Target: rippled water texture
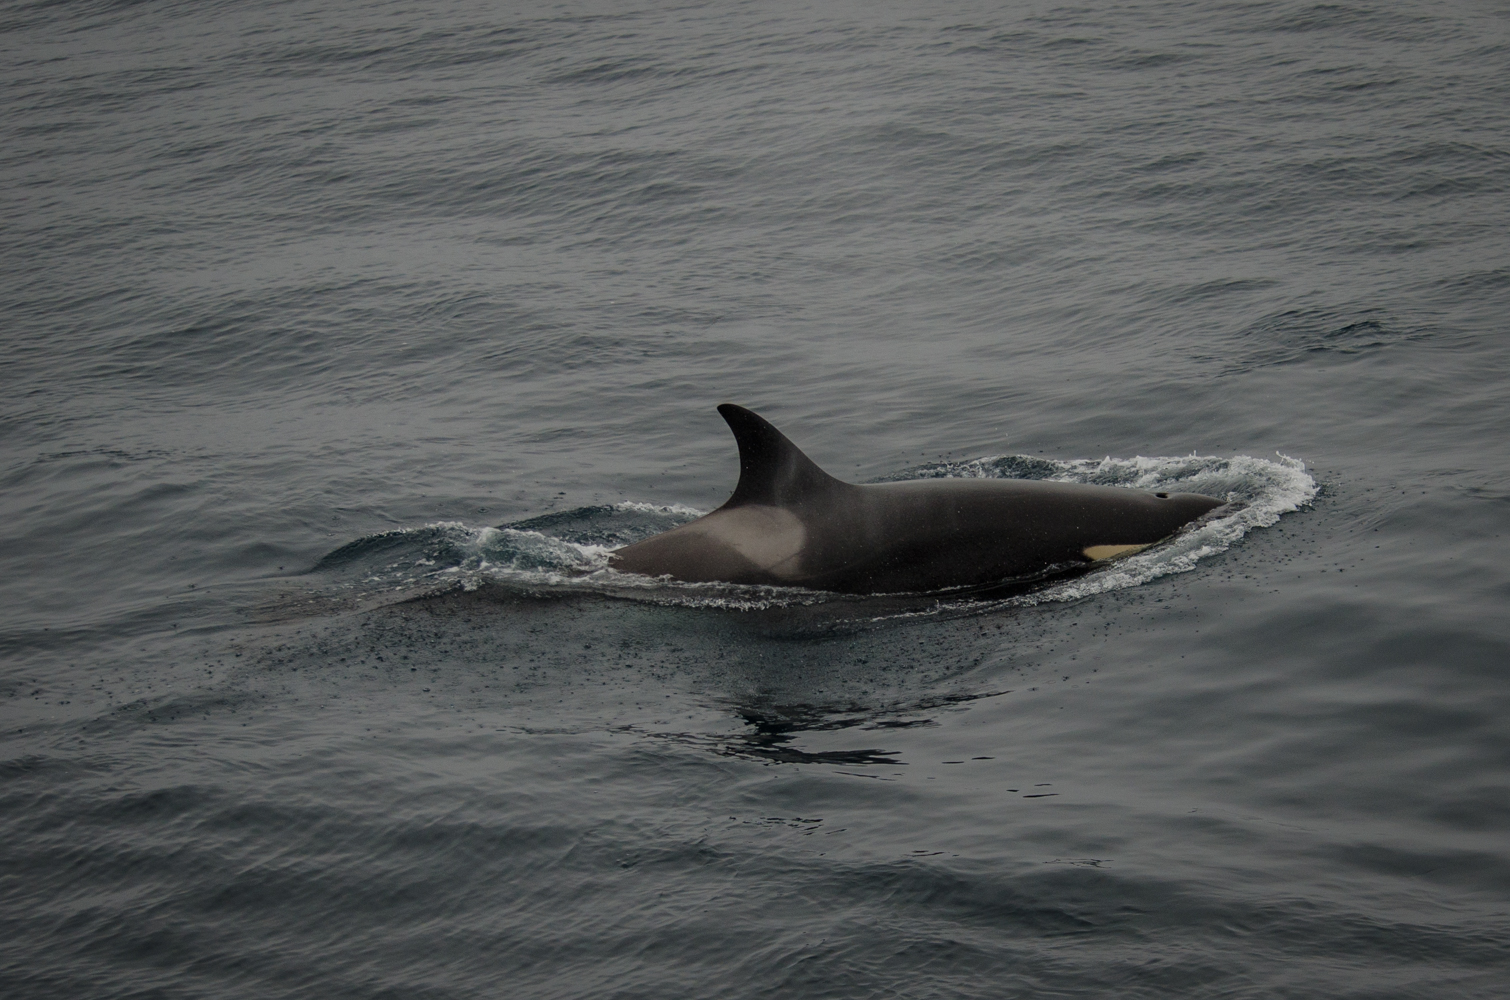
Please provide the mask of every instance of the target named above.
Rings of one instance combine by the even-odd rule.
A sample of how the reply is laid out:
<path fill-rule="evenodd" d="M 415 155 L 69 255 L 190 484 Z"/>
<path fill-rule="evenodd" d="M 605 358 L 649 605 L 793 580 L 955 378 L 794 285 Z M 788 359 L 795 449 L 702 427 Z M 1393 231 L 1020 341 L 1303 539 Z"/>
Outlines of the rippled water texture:
<path fill-rule="evenodd" d="M 0 911 L 0 993 L 7 997 L 1399 997 L 1501 998 L 1510 979 L 1509 571 L 1510 16 L 1496 3 L 1231 3 L 581 6 L 0 3 Z M 739 474 L 735 446 L 713 408 L 726 400 L 757 408 L 832 474 L 857 482 L 928 476 L 1022 477 L 1212 492 L 1241 506 L 1159 547 L 1025 594 L 840 597 L 796 589 L 668 585 L 608 571 L 607 551 L 721 505 Z"/>

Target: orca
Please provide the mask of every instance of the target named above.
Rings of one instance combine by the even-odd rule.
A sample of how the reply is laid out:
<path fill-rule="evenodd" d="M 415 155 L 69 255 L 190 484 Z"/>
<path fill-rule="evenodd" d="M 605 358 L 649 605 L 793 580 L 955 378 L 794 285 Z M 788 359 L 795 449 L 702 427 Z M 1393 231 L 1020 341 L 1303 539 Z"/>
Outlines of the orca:
<path fill-rule="evenodd" d="M 608 565 L 616 571 L 688 582 L 782 586 L 854 594 L 915 593 L 948 589 L 1032 585 L 1155 545 L 1227 501 L 1197 494 L 1146 492 L 1128 488 L 1027 480 L 946 478 L 858 485 L 829 476 L 766 420 L 745 407 L 727 403 L 717 407 L 735 436 L 740 456 L 740 476 L 732 497 L 717 510 L 686 524 L 611 552 Z"/>

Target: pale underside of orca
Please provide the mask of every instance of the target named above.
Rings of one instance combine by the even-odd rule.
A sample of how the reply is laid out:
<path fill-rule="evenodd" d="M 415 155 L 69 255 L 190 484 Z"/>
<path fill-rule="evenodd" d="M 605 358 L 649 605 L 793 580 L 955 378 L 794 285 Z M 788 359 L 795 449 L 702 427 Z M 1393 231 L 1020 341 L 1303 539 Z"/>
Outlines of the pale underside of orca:
<path fill-rule="evenodd" d="M 856 485 L 830 477 L 767 421 L 744 407 L 726 403 L 718 408 L 736 437 L 742 463 L 738 485 L 727 503 L 702 518 L 610 553 L 610 566 L 618 571 L 682 581 L 787 586 L 860 594 L 918 592 L 1038 580 L 1079 570 L 1156 544 L 1225 502 L 1198 494 L 1153 493 L 1124 488 L 1038 481 L 949 478 Z"/>

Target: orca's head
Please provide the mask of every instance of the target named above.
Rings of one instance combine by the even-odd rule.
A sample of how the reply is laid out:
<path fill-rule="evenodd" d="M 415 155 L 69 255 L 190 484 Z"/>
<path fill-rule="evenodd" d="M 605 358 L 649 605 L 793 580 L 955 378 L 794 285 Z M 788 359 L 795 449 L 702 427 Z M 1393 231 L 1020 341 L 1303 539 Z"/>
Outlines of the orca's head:
<path fill-rule="evenodd" d="M 1199 494 L 1158 492 L 1151 495 L 1160 505 L 1168 510 L 1170 522 L 1178 526 L 1195 520 L 1216 509 L 1228 506 L 1227 501 Z"/>

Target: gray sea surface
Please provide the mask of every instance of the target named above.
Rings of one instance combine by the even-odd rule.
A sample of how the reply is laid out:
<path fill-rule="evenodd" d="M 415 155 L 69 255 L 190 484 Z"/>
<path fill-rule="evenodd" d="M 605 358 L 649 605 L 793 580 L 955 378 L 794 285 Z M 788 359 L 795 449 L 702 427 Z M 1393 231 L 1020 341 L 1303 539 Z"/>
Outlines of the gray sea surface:
<path fill-rule="evenodd" d="M 1503 2 L 1307 2 L 668 4 L 6 2 L 0 10 L 0 995 L 17 998 L 1506 997 L 1510 966 L 1510 14 Z M 758 409 L 827 470 L 851 481 L 978 475 L 1190 489 L 1239 500 L 1236 511 L 1158 548 L 1026 595 L 845 597 L 795 590 L 666 584 L 607 571 L 608 551 L 722 504 L 739 474 L 735 445 L 713 407 L 728 400 Z"/>

